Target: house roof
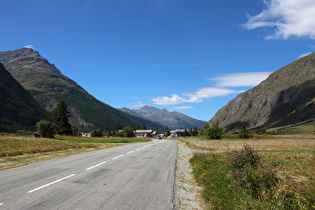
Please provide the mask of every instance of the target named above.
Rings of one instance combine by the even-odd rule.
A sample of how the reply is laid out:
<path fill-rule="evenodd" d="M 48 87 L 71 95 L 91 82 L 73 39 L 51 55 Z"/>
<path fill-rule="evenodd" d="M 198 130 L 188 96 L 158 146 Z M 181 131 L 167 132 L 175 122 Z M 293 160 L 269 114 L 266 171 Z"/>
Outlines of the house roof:
<path fill-rule="evenodd" d="M 152 133 L 154 131 L 152 130 L 137 130 L 134 132 L 139 133 Z"/>

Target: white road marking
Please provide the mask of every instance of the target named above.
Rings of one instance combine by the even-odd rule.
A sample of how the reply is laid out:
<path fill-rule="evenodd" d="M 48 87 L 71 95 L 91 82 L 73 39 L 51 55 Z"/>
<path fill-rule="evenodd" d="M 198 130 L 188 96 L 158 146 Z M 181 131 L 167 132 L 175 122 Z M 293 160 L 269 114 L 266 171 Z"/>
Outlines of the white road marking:
<path fill-rule="evenodd" d="M 135 150 L 139 150 L 143 148 L 138 148 Z"/>
<path fill-rule="evenodd" d="M 104 164 L 108 162 L 106 161 L 103 162 L 93 166 L 86 169 L 84 170 L 88 170 L 87 171 L 99 166 Z"/>
<path fill-rule="evenodd" d="M 130 151 L 125 154 L 129 154 L 135 152 L 134 150 Z"/>
<path fill-rule="evenodd" d="M 57 180 L 42 186 L 29 191 L 26 193 L 32 193 L 36 191 L 51 185 L 67 179 L 76 175 L 74 174 L 67 176 L 63 178 Z"/>
<path fill-rule="evenodd" d="M 0 203 L 0 206 L 4 204 L 5 203 Z"/>
<path fill-rule="evenodd" d="M 112 160 L 117 159 L 121 157 L 125 155 L 123 154 L 121 155 L 120 155 L 111 159 L 114 159 Z"/>

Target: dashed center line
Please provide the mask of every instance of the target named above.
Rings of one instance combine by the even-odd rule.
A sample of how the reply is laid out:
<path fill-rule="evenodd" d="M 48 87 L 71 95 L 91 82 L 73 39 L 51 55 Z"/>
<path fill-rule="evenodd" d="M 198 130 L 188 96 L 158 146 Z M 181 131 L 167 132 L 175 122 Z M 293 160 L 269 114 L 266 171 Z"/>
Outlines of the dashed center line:
<path fill-rule="evenodd" d="M 114 160 L 119 158 L 125 155 L 123 154 L 118 156 L 117 156 L 111 159 L 113 159 Z"/>
<path fill-rule="evenodd" d="M 61 181 L 65 180 L 72 177 L 76 175 L 77 174 L 72 174 L 70 175 L 65 177 L 52 182 L 39 187 L 29 191 L 26 193 L 32 193 L 36 191 L 44 188 L 57 183 Z M 155 144 L 147 145 L 143 146 L 134 150 L 127 152 L 126 154 L 130 154 L 136 151 L 156 144 L 158 143 L 153 143 Z M 106 161 L 100 163 L 85 169 L 87 171 L 102 165 L 108 162 Z M 111 159 L 114 160 L 124 156 L 125 154 L 122 154 L 113 158 Z M 4 204 L 5 203 L 0 203 L 0 206 Z M 157 142 L 160 143 L 162 142 Z"/>
<path fill-rule="evenodd" d="M 75 176 L 75 174 L 71 174 L 71 175 L 65 177 L 52 182 L 42 186 L 29 191 L 26 193 L 32 193 L 36 191 L 51 185 L 67 179 L 71 177 Z"/>
<path fill-rule="evenodd" d="M 106 161 L 103 162 L 93 166 L 86 169 L 84 170 L 88 170 L 87 171 L 99 166 L 104 164 L 108 162 Z"/>

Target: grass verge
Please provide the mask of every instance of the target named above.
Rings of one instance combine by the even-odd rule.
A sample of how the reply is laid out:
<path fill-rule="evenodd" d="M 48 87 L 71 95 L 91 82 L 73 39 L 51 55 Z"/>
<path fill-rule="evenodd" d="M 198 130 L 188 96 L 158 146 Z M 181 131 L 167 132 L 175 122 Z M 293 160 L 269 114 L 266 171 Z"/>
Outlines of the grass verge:
<path fill-rule="evenodd" d="M 204 190 L 202 195 L 207 205 L 207 209 L 315 209 L 315 145 L 315 136 L 307 135 L 298 135 L 294 136 L 283 136 L 271 137 L 267 136 L 254 139 L 244 140 L 237 139 L 233 140 L 209 140 L 187 139 L 179 139 L 191 148 L 207 150 L 212 152 L 194 154 L 194 157 L 189 161 L 192 164 L 194 176 L 197 182 Z M 255 147 L 255 151 L 260 157 L 261 166 L 250 170 L 243 182 L 237 182 L 242 179 L 235 179 L 235 174 L 229 166 L 231 163 L 231 155 L 232 151 L 239 151 L 244 144 L 249 144 Z M 270 174 L 274 175 L 277 181 L 268 188 L 251 186 L 265 186 L 270 178 Z M 263 170 L 268 172 L 266 176 L 261 176 L 259 180 L 255 175 Z M 255 190 L 259 188 L 259 191 Z"/>

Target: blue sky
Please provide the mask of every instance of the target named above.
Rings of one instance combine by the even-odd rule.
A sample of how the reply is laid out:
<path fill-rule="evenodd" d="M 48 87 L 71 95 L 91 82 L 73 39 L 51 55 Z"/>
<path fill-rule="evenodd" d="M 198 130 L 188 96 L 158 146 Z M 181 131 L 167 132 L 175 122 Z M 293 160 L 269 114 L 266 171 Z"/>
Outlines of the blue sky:
<path fill-rule="evenodd" d="M 137 109 L 144 105 L 148 105 L 173 111 L 178 111 L 201 120 L 210 120 L 218 110 L 240 93 L 255 86 L 273 72 L 302 56 L 315 51 L 315 0 L 222 0 L 218 1 L 200 0 L 58 0 L 51 1 L 45 0 L 0 0 L 1 5 L 0 20 L 1 29 L 0 38 L 0 51 L 15 50 L 26 46 L 31 47 L 56 66 L 62 73 L 75 81 L 98 99 L 116 108 L 127 107 L 133 109 Z"/>

